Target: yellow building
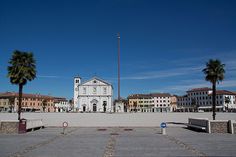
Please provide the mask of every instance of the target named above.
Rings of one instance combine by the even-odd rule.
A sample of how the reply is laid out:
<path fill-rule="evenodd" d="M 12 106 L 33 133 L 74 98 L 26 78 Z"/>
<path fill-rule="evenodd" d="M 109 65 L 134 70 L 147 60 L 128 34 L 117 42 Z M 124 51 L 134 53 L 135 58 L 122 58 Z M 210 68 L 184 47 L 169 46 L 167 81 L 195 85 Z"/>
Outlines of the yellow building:
<path fill-rule="evenodd" d="M 132 112 L 152 112 L 152 110 L 154 106 L 154 101 L 150 95 L 146 94 L 134 94 L 136 95 L 132 95 L 128 96 L 128 102 L 129 110 Z"/>
<path fill-rule="evenodd" d="M 9 99 L 4 98 L 0 98 L 0 112 L 8 112 L 10 108 L 10 106 Z"/>

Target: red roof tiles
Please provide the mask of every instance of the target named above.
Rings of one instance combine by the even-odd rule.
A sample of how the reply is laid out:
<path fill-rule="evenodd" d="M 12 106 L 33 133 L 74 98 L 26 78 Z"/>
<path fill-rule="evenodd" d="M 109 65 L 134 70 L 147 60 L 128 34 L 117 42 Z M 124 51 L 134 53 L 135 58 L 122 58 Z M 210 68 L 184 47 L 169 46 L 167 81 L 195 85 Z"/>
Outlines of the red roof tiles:
<path fill-rule="evenodd" d="M 207 91 L 212 90 L 212 89 L 208 87 L 204 87 L 202 88 L 194 88 L 190 90 L 186 91 L 188 92 L 192 92 L 203 91 Z"/>
<path fill-rule="evenodd" d="M 129 94 L 128 99 L 136 99 L 145 98 L 143 99 L 147 98 L 145 99 L 150 99 L 154 97 L 171 97 L 171 94 L 167 93 L 152 93 L 150 94 L 138 94 L 130 95 Z"/>
<path fill-rule="evenodd" d="M 23 92 L 22 97 L 29 98 L 39 98 L 50 99 L 54 99 L 54 97 L 45 95 L 35 94 L 28 94 L 24 93 Z M 18 93 L 14 92 L 7 92 L 3 93 L 0 93 L 0 97 L 18 97 Z"/>

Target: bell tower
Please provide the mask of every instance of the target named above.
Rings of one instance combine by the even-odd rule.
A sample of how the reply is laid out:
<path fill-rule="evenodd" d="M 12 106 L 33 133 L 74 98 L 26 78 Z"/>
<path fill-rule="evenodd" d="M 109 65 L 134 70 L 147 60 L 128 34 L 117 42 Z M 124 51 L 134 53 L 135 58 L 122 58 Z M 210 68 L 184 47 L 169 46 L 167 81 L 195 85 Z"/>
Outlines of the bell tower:
<path fill-rule="evenodd" d="M 79 86 L 81 83 L 81 79 L 78 75 L 77 77 L 74 77 L 74 107 L 75 109 L 79 107 L 78 104 L 79 106 L 78 102 L 79 104 L 78 100 L 79 90 Z"/>

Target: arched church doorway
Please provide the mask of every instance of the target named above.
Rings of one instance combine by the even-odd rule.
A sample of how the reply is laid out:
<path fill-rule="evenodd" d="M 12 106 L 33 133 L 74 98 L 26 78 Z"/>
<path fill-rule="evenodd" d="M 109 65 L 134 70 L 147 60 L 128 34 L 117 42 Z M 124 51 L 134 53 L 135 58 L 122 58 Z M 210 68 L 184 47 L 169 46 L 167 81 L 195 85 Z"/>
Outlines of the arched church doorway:
<path fill-rule="evenodd" d="M 86 106 L 84 104 L 83 108 L 83 112 L 86 112 Z"/>
<path fill-rule="evenodd" d="M 97 105 L 95 104 L 93 104 L 93 112 L 96 112 L 97 110 Z"/>
<path fill-rule="evenodd" d="M 107 104 L 107 102 L 105 101 L 103 101 L 103 112 L 106 112 Z"/>

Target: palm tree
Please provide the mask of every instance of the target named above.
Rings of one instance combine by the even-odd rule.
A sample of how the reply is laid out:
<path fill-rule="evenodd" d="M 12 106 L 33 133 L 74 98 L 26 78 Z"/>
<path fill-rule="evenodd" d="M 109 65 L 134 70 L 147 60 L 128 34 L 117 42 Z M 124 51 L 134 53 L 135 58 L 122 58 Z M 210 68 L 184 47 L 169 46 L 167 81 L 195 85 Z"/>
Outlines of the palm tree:
<path fill-rule="evenodd" d="M 227 111 L 228 113 L 229 109 L 228 107 L 230 102 L 231 102 L 229 96 L 228 96 L 226 97 L 225 98 L 225 102 L 227 105 Z"/>
<path fill-rule="evenodd" d="M 212 98 L 212 104 L 213 116 L 213 120 L 215 120 L 216 110 L 216 83 L 218 83 L 224 79 L 224 75 L 225 71 L 224 68 L 225 64 L 222 64 L 221 61 L 216 59 L 217 60 L 210 59 L 206 64 L 206 68 L 201 71 L 203 71 L 205 75 L 205 79 L 206 81 L 210 81 L 212 84 L 212 91 L 213 89 Z"/>
<path fill-rule="evenodd" d="M 21 106 L 22 100 L 23 86 L 27 84 L 27 81 L 32 81 L 36 76 L 36 67 L 35 60 L 33 56 L 33 53 L 29 52 L 23 52 L 16 50 L 15 50 L 12 55 L 12 57 L 9 62 L 10 66 L 8 66 L 8 77 L 10 78 L 10 82 L 19 86 L 19 96 L 18 101 L 19 99 L 18 112 L 18 120 L 22 119 L 21 118 Z"/>

